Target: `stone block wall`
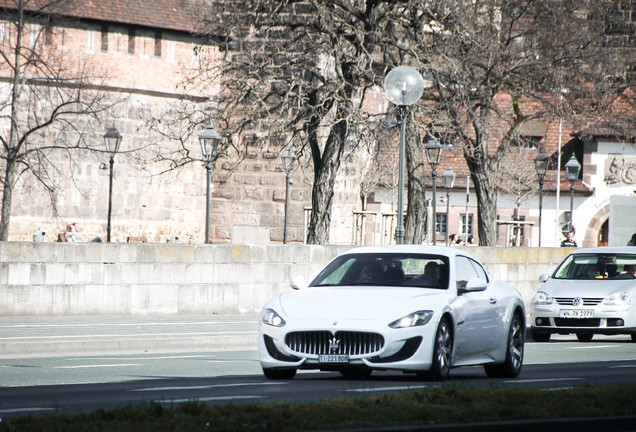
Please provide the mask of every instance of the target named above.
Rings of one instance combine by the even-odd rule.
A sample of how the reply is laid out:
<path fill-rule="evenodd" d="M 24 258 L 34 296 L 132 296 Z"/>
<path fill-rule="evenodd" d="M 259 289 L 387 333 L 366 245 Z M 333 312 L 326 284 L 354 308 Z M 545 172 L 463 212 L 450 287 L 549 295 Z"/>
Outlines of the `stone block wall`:
<path fill-rule="evenodd" d="M 0 247 L 0 316 L 75 315 L 132 315 L 208 313 L 212 314 L 256 312 L 276 292 L 290 290 L 289 281 L 292 276 L 302 275 L 308 280 L 334 257 L 350 247 L 329 245 L 247 245 L 235 244 L 213 245 L 94 243 L 55 243 L 1 242 Z M 528 305 L 539 284 L 538 278 L 541 273 L 550 273 L 569 250 L 558 248 L 493 248 L 471 247 L 468 251 L 481 261 L 494 277 L 506 281 L 518 288 Z"/>

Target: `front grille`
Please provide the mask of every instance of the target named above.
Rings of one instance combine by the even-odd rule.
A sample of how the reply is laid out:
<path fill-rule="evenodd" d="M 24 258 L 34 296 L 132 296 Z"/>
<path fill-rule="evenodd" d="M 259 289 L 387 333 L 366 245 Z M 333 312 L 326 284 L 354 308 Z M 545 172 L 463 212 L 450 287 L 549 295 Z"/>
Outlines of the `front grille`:
<path fill-rule="evenodd" d="M 327 331 L 310 331 L 308 332 L 293 332 L 288 334 L 285 339 L 285 343 L 288 349 L 296 353 L 308 355 L 333 354 L 360 355 L 366 355 L 378 352 L 384 347 L 384 339 L 382 335 L 376 333 L 358 332 L 340 331 L 333 334 Z"/>
<path fill-rule="evenodd" d="M 600 319 L 596 318 L 554 318 L 555 325 L 559 327 L 600 327 Z"/>
<path fill-rule="evenodd" d="M 599 304 L 603 301 L 603 298 L 586 298 L 582 297 L 581 299 L 582 301 L 580 305 L 583 306 L 595 306 Z M 573 305 L 573 301 L 575 297 L 555 297 L 556 302 L 560 305 L 566 305 L 571 306 Z"/>

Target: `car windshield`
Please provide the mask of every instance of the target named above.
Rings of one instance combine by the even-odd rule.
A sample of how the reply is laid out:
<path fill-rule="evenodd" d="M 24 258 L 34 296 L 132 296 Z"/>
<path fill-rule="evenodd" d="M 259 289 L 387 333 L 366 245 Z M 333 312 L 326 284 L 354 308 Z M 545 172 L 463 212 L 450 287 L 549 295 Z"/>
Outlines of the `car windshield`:
<path fill-rule="evenodd" d="M 619 254 L 597 253 L 591 253 L 589 254 L 573 254 L 568 256 L 556 270 L 553 276 L 554 279 L 576 279 L 601 280 L 632 279 L 636 279 L 636 254 Z"/>
<path fill-rule="evenodd" d="M 329 286 L 375 285 L 382 286 L 402 286 L 447 289 L 448 285 L 448 257 L 439 255 L 421 254 L 408 254 L 388 253 L 366 254 L 349 254 L 338 257 L 333 261 L 308 285 L 312 287 Z"/>

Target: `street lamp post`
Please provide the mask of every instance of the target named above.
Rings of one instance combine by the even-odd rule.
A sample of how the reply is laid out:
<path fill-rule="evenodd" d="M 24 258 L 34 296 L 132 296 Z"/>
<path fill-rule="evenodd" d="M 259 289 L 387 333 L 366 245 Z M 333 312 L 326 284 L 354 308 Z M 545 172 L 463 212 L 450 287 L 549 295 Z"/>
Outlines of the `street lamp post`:
<path fill-rule="evenodd" d="M 286 194 L 285 203 L 284 224 L 283 243 L 286 244 L 288 236 L 288 221 L 289 203 L 290 185 L 292 184 L 291 173 L 296 157 L 294 153 L 289 146 L 281 153 L 281 159 L 284 170 L 286 174 Z"/>
<path fill-rule="evenodd" d="M 202 133 L 198 136 L 201 147 L 203 157 L 205 161 L 206 175 L 206 209 L 205 232 L 205 243 L 210 244 L 210 195 L 211 173 L 214 161 L 218 154 L 218 148 L 221 138 L 211 123 L 210 123 Z"/>
<path fill-rule="evenodd" d="M 578 161 L 573 153 L 571 157 L 565 166 L 567 174 L 568 179 L 571 185 L 570 188 L 570 214 L 568 231 L 574 231 L 573 222 L 573 207 L 574 195 L 575 183 L 578 179 L 581 167 L 580 163 Z"/>
<path fill-rule="evenodd" d="M 403 244 L 404 236 L 403 206 L 405 151 L 405 124 L 409 107 L 418 101 L 423 93 L 425 83 L 423 77 L 415 68 L 408 66 L 398 66 L 390 71 L 385 77 L 384 88 L 388 100 L 397 106 L 400 128 L 399 164 L 398 171 L 398 185 L 397 222 L 395 232 L 396 244 Z"/>
<path fill-rule="evenodd" d="M 534 160 L 535 165 L 535 169 L 538 177 L 539 183 L 539 219 L 538 223 L 539 227 L 538 238 L 538 246 L 541 247 L 542 231 L 542 218 L 543 196 L 544 179 L 547 172 L 548 160 L 548 155 L 542 147 Z"/>
<path fill-rule="evenodd" d="M 104 140 L 107 153 L 111 154 L 109 162 L 110 166 L 109 173 L 109 190 L 108 203 L 107 226 L 107 242 L 111 242 L 111 225 L 112 203 L 113 174 L 114 160 L 114 156 L 117 152 L 122 139 L 122 137 L 114 126 L 109 128 L 104 136 Z"/>
<path fill-rule="evenodd" d="M 442 174 L 443 183 L 446 190 L 446 235 L 445 233 L 446 246 L 450 245 L 449 244 L 449 210 L 450 192 L 453 187 L 456 176 L 454 172 L 449 165 L 446 169 Z"/>
<path fill-rule="evenodd" d="M 432 192 L 433 210 L 432 233 L 432 244 L 436 245 L 436 180 L 437 174 L 436 169 L 440 162 L 442 153 L 442 147 L 438 141 L 434 139 L 430 139 L 425 146 L 426 157 L 432 171 Z"/>

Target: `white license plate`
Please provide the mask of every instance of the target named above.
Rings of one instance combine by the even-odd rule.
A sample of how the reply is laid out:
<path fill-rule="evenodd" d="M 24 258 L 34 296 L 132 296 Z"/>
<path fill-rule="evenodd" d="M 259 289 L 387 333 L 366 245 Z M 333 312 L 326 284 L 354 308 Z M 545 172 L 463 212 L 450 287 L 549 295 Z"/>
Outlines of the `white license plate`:
<path fill-rule="evenodd" d="M 348 363 L 349 361 L 349 356 L 347 355 L 319 355 L 319 363 Z"/>
<path fill-rule="evenodd" d="M 578 310 L 574 309 L 572 310 L 560 310 L 560 317 L 563 318 L 591 318 L 595 315 L 593 310 Z"/>

